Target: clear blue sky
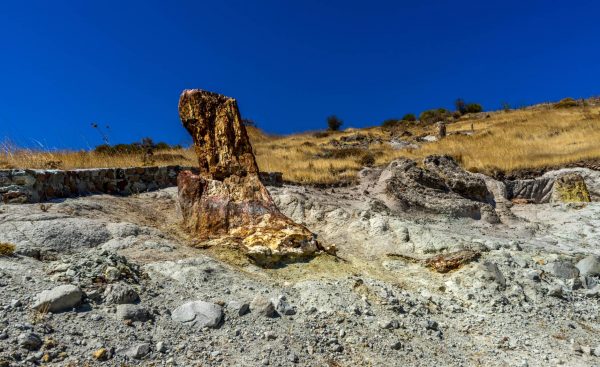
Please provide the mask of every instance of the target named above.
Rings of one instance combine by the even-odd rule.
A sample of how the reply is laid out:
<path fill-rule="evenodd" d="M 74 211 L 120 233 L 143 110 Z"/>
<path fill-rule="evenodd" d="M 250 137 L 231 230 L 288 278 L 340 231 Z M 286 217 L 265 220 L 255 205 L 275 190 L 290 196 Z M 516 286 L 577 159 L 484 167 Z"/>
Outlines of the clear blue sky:
<path fill-rule="evenodd" d="M 288 133 L 324 127 L 327 115 L 336 114 L 345 121 L 344 127 L 379 124 L 382 120 L 435 107 L 451 107 L 457 97 L 482 104 L 487 109 L 498 109 L 503 101 L 519 106 L 566 97 L 585 97 L 600 94 L 600 1 L 360 1 L 213 1 L 3 1 L 0 7 L 0 140 L 6 137 L 27 147 L 40 143 L 47 148 L 87 148 L 101 143 L 101 137 L 89 126 L 92 122 L 110 126 L 111 143 L 134 141 L 146 136 L 172 143 L 190 142 L 178 119 L 177 102 L 181 89 L 201 88 L 237 97 L 243 116 L 253 119 L 267 132 Z"/>

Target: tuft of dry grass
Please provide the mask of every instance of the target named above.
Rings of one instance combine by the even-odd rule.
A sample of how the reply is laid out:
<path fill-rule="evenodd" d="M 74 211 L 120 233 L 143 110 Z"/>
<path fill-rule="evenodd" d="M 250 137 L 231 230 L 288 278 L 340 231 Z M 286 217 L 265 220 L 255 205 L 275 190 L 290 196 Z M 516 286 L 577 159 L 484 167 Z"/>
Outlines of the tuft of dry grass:
<path fill-rule="evenodd" d="M 44 322 L 49 312 L 50 307 L 50 303 L 49 302 L 42 305 L 41 308 L 37 309 L 33 309 L 31 315 L 30 320 L 31 318 L 31 323 L 35 325 Z"/>
<path fill-rule="evenodd" d="M 13 255 L 16 249 L 16 247 L 14 244 L 8 243 L 0 242 L 0 257 L 11 256 Z"/>
<path fill-rule="evenodd" d="M 280 136 L 267 135 L 255 128 L 247 128 L 261 171 L 282 172 L 286 181 L 305 184 L 332 184 L 354 180 L 358 171 L 365 165 L 384 165 L 397 158 L 404 157 L 419 160 L 431 154 L 447 154 L 456 158 L 466 170 L 485 173 L 508 172 L 516 170 L 558 166 L 577 161 L 600 158 L 600 107 L 581 104 L 567 108 L 554 108 L 550 103 L 518 110 L 491 112 L 464 116 L 447 126 L 448 136 L 440 141 L 419 143 L 416 149 L 394 150 L 389 143 L 392 138 L 414 142 L 415 137 L 435 133 L 435 127 L 412 124 L 393 130 L 376 127 L 361 129 L 349 129 L 339 132 L 317 132 Z M 109 156 L 92 152 L 57 151 L 53 152 L 18 149 L 5 144 L 0 151 L 0 168 L 57 168 L 61 169 L 140 166 L 149 164 L 141 154 L 117 155 Z M 152 165 L 196 165 L 196 159 L 193 149 L 180 149 L 160 152 L 153 157 Z M 372 142 L 368 147 L 359 145 L 340 148 L 330 142 L 358 134 L 368 136 Z"/>

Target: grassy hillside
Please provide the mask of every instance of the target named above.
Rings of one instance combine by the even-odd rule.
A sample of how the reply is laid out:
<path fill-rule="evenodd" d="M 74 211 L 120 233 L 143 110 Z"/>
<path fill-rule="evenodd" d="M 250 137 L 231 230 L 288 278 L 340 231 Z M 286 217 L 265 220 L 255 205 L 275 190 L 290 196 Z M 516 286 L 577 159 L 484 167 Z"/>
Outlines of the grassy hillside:
<path fill-rule="evenodd" d="M 453 135 L 441 141 L 423 145 L 421 149 L 412 152 L 411 156 L 421 157 L 431 154 L 449 154 L 458 158 L 467 170 L 489 173 L 496 171 L 510 172 L 514 170 L 558 166 L 571 162 L 596 158 L 600 158 L 600 107 L 581 107 L 566 109 L 556 109 L 549 106 L 541 106 L 536 108 L 489 114 L 490 118 L 466 118 L 448 126 L 448 132 L 468 131 L 473 124 L 474 132 L 473 136 Z"/>
<path fill-rule="evenodd" d="M 350 129 L 340 132 L 325 132 L 307 133 L 285 136 L 269 136 L 254 128 L 248 128 L 261 171 L 282 171 L 286 180 L 300 183 L 327 184 L 354 179 L 356 172 L 366 165 L 383 165 L 398 157 L 419 159 L 432 154 L 451 154 L 468 170 L 489 173 L 557 166 L 576 161 L 600 158 L 600 106 L 579 106 L 568 108 L 556 108 L 552 105 L 546 104 L 518 110 L 483 113 L 463 116 L 455 122 L 448 124 L 448 136 L 440 141 L 430 142 L 420 141 L 419 137 L 435 133 L 435 127 L 408 123 L 392 129 L 377 127 L 362 129 Z M 195 159 L 192 149 L 175 149 L 158 152 L 149 159 L 140 154 L 110 155 L 87 152 L 56 151 L 44 152 L 5 147 L 0 152 L 0 168 L 59 168 L 122 167 L 126 166 L 179 164 L 184 165 L 195 165 Z M 389 142 L 393 140 L 406 142 L 414 147 L 406 149 L 394 149 Z"/>
<path fill-rule="evenodd" d="M 311 133 L 263 140 L 255 146 L 260 167 L 265 170 L 283 172 L 286 179 L 298 182 L 329 183 L 353 178 L 362 166 L 366 155 L 373 155 L 375 165 L 381 165 L 399 157 L 418 159 L 434 154 L 448 154 L 454 157 L 468 170 L 490 174 L 498 172 L 510 172 L 516 170 L 558 166 L 575 161 L 600 158 L 600 107 L 577 107 L 566 109 L 555 109 L 550 104 L 521 110 L 486 113 L 463 117 L 447 126 L 448 136 L 440 141 L 430 142 L 416 142 L 416 137 L 428 134 L 435 134 L 435 126 L 408 125 L 399 129 L 389 130 L 378 127 L 353 131 L 336 132 L 326 137 L 316 137 Z M 368 149 L 336 149 L 342 151 L 329 158 L 319 158 L 334 148 L 329 142 L 354 135 L 358 133 L 382 139 L 382 143 L 370 144 Z M 392 138 L 417 144 L 418 148 L 394 150 L 389 143 Z"/>

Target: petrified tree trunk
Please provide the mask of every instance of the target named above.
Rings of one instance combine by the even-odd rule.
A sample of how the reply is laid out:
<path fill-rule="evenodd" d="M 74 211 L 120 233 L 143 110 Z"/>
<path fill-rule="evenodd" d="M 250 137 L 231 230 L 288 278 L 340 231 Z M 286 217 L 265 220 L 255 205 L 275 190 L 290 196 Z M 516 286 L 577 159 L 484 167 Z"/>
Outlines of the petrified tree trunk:
<path fill-rule="evenodd" d="M 187 170 L 178 175 L 179 201 L 184 220 L 184 226 L 202 240 L 225 237 L 230 237 L 244 245 L 249 255 L 259 262 L 268 263 L 277 261 L 282 258 L 304 257 L 313 254 L 317 249 L 316 236 L 303 226 L 294 222 L 279 211 L 259 178 L 259 171 L 245 127 L 242 123 L 235 99 L 200 90 L 185 90 L 180 97 L 179 112 L 183 125 L 193 137 L 195 148 L 199 161 L 199 176 Z"/>
<path fill-rule="evenodd" d="M 179 115 L 184 126 L 192 136 L 199 161 L 200 173 L 203 177 L 218 180 L 222 180 L 232 175 L 243 176 L 258 173 L 258 169 L 244 125 L 242 124 L 236 100 L 219 94 L 198 90 L 185 90 L 180 97 L 179 106 Z"/>
<path fill-rule="evenodd" d="M 445 137 L 446 137 L 446 126 L 445 122 L 441 121 L 437 123 L 437 137 L 439 141 Z"/>

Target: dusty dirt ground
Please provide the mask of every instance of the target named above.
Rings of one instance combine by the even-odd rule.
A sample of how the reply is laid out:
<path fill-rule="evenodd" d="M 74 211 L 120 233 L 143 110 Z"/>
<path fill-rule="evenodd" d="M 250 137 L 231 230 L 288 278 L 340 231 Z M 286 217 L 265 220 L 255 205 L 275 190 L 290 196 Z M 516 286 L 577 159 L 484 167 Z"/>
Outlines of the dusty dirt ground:
<path fill-rule="evenodd" d="M 269 189 L 281 210 L 295 220 L 307 225 L 323 243 L 336 244 L 338 256 L 323 254 L 309 260 L 266 269 L 253 265 L 240 251 L 221 242 L 197 243 L 180 229 L 175 188 L 128 197 L 94 196 L 61 200 L 41 206 L 37 204 L 0 206 L 0 242 L 15 243 L 17 254 L 0 258 L 0 366 L 35 365 L 94 365 L 263 366 L 404 366 L 408 365 L 495 366 L 600 366 L 599 273 L 579 261 L 600 256 L 600 203 L 504 205 L 500 223 L 417 211 L 393 212 L 385 209 L 360 186 L 331 189 L 286 186 Z M 75 284 L 86 294 L 81 305 L 56 313 L 31 309 L 39 293 L 62 284 Z M 175 320 L 175 309 L 189 301 L 205 301 L 222 306 L 222 317 L 216 326 L 194 326 Z M 126 286 L 140 297 L 133 302 L 143 316 L 124 316 L 126 306 L 113 302 L 109 284 Z M 458 253 L 474 255 L 455 269 L 444 273 L 432 270 L 430 259 Z M 271 299 L 277 312 L 270 314 L 255 298 Z"/>

